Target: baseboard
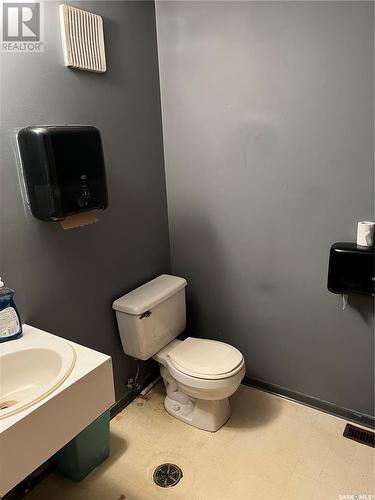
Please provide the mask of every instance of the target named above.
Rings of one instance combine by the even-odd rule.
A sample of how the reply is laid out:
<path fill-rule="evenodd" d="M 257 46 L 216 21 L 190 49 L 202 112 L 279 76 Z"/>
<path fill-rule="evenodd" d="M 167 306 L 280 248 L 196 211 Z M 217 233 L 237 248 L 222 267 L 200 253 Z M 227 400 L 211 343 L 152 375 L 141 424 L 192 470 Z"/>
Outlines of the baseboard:
<path fill-rule="evenodd" d="M 374 428 L 375 426 L 375 417 L 348 409 L 340 407 L 326 401 L 276 385 L 272 384 L 253 378 L 245 377 L 242 382 L 245 385 L 260 389 L 270 393 L 284 397 L 288 399 L 322 411 L 362 425 L 367 427 Z"/>
<path fill-rule="evenodd" d="M 141 391 L 142 390 L 132 390 L 124 397 L 114 403 L 114 404 L 110 409 L 110 418 L 112 419 L 119 413 L 135 399 Z"/>

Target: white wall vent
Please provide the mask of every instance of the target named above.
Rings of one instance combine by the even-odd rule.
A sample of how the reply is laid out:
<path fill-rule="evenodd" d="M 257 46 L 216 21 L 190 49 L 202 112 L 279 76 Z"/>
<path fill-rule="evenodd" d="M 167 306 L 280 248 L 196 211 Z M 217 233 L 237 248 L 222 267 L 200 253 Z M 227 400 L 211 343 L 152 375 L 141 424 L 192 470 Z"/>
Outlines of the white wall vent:
<path fill-rule="evenodd" d="M 65 66 L 73 68 L 102 73 L 106 71 L 106 62 L 104 41 L 103 22 L 102 17 L 84 10 L 63 4 L 59 5 L 62 42 Z"/>

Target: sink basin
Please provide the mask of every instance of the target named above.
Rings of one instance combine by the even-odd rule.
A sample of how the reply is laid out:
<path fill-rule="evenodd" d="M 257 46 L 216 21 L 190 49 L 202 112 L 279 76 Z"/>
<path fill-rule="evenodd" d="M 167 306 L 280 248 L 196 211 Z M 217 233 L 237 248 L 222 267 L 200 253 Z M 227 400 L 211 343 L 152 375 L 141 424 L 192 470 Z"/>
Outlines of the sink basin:
<path fill-rule="evenodd" d="M 13 415 L 38 402 L 50 394 L 66 380 L 75 365 L 76 355 L 74 348 L 67 342 L 58 338 L 45 338 L 38 346 L 38 340 L 31 345 L 20 345 L 18 340 L 10 341 L 1 345 L 0 350 L 0 420 Z"/>

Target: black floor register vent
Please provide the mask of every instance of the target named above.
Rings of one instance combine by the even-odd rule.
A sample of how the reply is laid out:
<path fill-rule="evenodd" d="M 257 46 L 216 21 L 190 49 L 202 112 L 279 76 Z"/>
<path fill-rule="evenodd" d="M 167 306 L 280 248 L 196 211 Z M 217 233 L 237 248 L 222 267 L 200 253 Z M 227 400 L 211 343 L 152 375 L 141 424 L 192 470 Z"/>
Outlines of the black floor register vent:
<path fill-rule="evenodd" d="M 374 432 L 364 429 L 355 426 L 351 424 L 347 424 L 344 431 L 343 436 L 358 442 L 369 446 L 374 448 L 375 446 L 374 440 L 375 434 Z"/>

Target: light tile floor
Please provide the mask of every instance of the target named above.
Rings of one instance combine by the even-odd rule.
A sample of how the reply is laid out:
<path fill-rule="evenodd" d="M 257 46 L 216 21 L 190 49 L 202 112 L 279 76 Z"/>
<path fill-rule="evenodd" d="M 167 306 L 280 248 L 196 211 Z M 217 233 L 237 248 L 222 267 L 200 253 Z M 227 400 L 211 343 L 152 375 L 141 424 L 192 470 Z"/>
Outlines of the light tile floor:
<path fill-rule="evenodd" d="M 345 421 L 310 408 L 252 388 L 241 386 L 232 401 L 233 415 L 225 426 L 214 434 L 191 427 L 168 415 L 163 408 L 164 387 L 160 384 L 144 398 L 138 398 L 113 420 L 111 426 L 112 456 L 80 483 L 73 483 L 55 474 L 51 474 L 28 495 L 28 500 L 131 500 L 175 499 L 198 500 L 271 500 L 275 499 L 296 500 L 344 500 L 355 499 L 370 500 L 375 491 L 374 449 L 342 437 Z M 183 477 L 176 487 L 162 489 L 153 483 L 152 476 L 155 466 L 168 462 L 176 463 L 183 469 Z"/>

